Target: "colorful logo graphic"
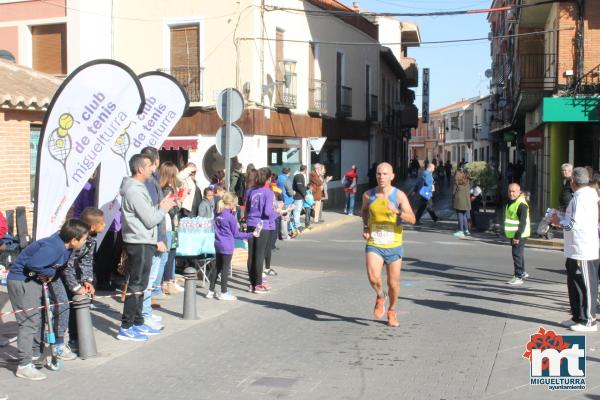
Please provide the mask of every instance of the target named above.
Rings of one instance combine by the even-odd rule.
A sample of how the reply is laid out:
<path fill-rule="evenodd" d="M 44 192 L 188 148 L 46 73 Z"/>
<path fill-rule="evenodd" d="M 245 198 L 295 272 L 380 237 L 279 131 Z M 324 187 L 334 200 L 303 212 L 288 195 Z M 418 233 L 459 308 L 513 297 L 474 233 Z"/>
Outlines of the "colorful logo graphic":
<path fill-rule="evenodd" d="M 52 131 L 48 139 L 48 149 L 52 158 L 53 158 L 62 164 L 65 175 L 66 182 L 66 186 L 69 187 L 69 182 L 66 167 L 66 161 L 72 149 L 72 140 L 69 134 L 69 130 L 74 124 L 76 122 L 71 114 L 68 113 L 64 113 L 60 115 L 58 122 L 59 127 Z"/>
<path fill-rule="evenodd" d="M 531 365 L 530 376 L 530 385 L 546 385 L 549 390 L 584 390 L 586 386 L 585 353 L 585 335 L 557 335 L 554 331 L 546 330 L 541 326 L 538 332 L 532 335 L 526 346 L 526 350 L 523 357 L 529 360 Z"/>
<path fill-rule="evenodd" d="M 125 173 L 126 175 L 129 169 L 126 155 L 130 147 L 131 143 L 131 139 L 129 133 L 127 131 L 133 122 L 130 122 L 122 131 L 116 140 L 114 145 L 111 148 L 112 152 L 121 157 L 125 164 Z"/>

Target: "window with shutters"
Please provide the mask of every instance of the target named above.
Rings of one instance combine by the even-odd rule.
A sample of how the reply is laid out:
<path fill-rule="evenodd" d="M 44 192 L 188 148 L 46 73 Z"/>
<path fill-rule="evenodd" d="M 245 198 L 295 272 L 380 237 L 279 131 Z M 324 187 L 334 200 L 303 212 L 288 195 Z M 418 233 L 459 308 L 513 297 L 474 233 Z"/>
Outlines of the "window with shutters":
<path fill-rule="evenodd" d="M 170 70 L 168 72 L 180 82 L 186 90 L 191 102 L 197 102 L 202 100 L 202 71 L 200 66 L 199 29 L 199 24 L 170 26 Z"/>
<path fill-rule="evenodd" d="M 67 57 L 66 34 L 66 24 L 54 24 L 50 25 L 31 26 L 32 42 L 32 68 L 35 70 L 56 75 L 67 75 Z"/>

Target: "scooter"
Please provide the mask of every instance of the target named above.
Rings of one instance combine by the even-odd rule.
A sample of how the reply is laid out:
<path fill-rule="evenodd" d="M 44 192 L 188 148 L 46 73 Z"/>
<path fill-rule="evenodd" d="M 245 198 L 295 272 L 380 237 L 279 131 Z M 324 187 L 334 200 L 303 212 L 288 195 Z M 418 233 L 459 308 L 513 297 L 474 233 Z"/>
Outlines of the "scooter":
<path fill-rule="evenodd" d="M 53 371 L 59 371 L 62 367 L 62 362 L 58 357 L 56 346 L 56 339 L 53 326 L 53 314 L 50 308 L 49 291 L 48 282 L 42 282 L 43 290 L 43 297 L 44 301 L 47 330 L 44 336 L 45 338 L 45 343 L 44 350 L 39 359 L 40 364 Z"/>

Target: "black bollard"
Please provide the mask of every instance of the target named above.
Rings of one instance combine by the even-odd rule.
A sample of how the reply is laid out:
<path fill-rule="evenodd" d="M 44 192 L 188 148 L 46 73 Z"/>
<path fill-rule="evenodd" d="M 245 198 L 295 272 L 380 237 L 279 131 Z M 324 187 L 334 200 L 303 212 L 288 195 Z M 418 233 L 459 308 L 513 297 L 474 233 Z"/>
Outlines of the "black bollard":
<path fill-rule="evenodd" d="M 185 285 L 183 311 L 183 320 L 194 320 L 198 319 L 196 311 L 196 289 L 198 277 L 198 273 L 196 269 L 192 267 L 187 267 L 183 272 L 185 280 Z"/>
<path fill-rule="evenodd" d="M 97 350 L 93 328 L 91 317 L 90 308 L 91 300 L 89 296 L 85 295 L 74 295 L 72 304 L 76 314 L 77 331 L 78 335 L 79 349 L 79 356 L 81 359 L 85 359 L 97 356 Z"/>

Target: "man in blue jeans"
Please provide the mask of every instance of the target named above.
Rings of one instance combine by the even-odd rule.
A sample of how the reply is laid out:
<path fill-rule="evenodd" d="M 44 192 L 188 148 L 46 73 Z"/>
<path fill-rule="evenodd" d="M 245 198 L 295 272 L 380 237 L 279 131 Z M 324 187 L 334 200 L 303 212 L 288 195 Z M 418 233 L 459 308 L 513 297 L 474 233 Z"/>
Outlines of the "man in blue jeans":
<path fill-rule="evenodd" d="M 162 288 L 160 283 L 162 279 L 164 268 L 161 272 L 162 258 L 168 256 L 167 247 L 166 226 L 164 218 L 157 225 L 157 241 L 155 253 L 152 258 L 152 262 L 147 290 L 144 294 L 142 311 L 145 324 L 155 329 L 161 330 L 163 327 L 157 317 L 152 316 L 152 299 L 162 295 Z M 149 179 L 144 183 L 152 201 L 152 205 L 156 207 L 163 198 L 163 196 L 159 181 L 159 177 L 156 171 L 160 162 L 158 150 L 152 147 L 145 147 L 141 152 L 141 154 L 148 156 L 152 163 L 152 173 Z"/>
<path fill-rule="evenodd" d="M 306 176 L 307 165 L 301 165 L 298 173 L 294 177 L 292 186 L 295 193 L 293 198 L 295 207 L 293 211 L 293 217 L 296 228 L 301 231 L 305 228 L 301 226 L 300 219 L 300 215 L 301 211 L 304 207 L 304 201 L 306 194 Z"/>

